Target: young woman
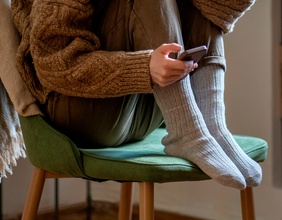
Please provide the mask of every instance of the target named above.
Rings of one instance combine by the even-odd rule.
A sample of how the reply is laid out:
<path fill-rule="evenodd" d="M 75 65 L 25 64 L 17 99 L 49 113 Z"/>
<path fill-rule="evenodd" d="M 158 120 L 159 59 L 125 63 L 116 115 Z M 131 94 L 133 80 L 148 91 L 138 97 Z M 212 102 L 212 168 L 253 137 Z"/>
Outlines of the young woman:
<path fill-rule="evenodd" d="M 184 158 L 193 162 L 212 178 L 221 184 L 239 189 L 260 184 L 262 176 L 261 167 L 242 151 L 228 130 L 225 122 L 224 91 L 224 78 L 226 66 L 224 55 L 223 34 L 232 31 L 235 22 L 254 2 L 211 0 L 99 0 L 13 0 L 12 5 L 13 19 L 22 37 L 18 52 L 18 68 L 33 94 L 38 100 L 41 109 L 45 115 L 56 128 L 71 136 L 78 146 L 86 142 L 98 147 L 117 146 L 126 142 L 140 140 L 157 128 L 164 120 L 168 133 L 162 140 L 167 154 Z M 177 57 L 183 50 L 206 44 L 208 51 L 199 63 L 177 60 Z"/>

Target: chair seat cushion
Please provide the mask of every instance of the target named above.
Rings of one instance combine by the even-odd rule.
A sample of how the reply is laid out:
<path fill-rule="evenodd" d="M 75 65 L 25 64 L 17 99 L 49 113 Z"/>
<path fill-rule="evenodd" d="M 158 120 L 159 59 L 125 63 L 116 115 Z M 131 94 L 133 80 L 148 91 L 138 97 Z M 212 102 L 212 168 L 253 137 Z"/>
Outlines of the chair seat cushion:
<path fill-rule="evenodd" d="M 163 128 L 159 128 L 142 141 L 127 144 L 120 147 L 96 149 L 82 149 L 80 150 L 82 154 L 84 170 L 87 176 L 94 177 L 100 179 L 111 179 L 123 181 L 136 181 L 159 182 L 193 181 L 210 179 L 211 178 L 204 173 L 196 166 L 192 163 L 184 159 L 166 155 L 164 152 L 164 147 L 161 143 L 161 139 L 166 134 L 166 130 Z M 235 139 L 245 152 L 252 158 L 258 162 L 261 162 L 265 160 L 267 151 L 267 143 L 262 139 L 253 137 L 234 135 Z"/>
<path fill-rule="evenodd" d="M 159 128 L 142 141 L 136 142 L 113 148 L 89 149 L 89 146 L 85 149 L 78 148 L 71 139 L 55 129 L 46 122 L 42 116 L 20 117 L 21 125 L 25 141 L 27 152 L 29 159 L 34 166 L 56 173 L 77 177 L 100 180 L 135 181 L 160 182 L 192 181 L 209 179 L 209 177 L 201 171 L 198 167 L 186 160 L 179 158 L 165 155 L 163 146 L 161 142 L 162 137 L 166 134 L 165 128 Z M 249 156 L 258 162 L 264 161 L 267 155 L 267 144 L 264 140 L 254 137 L 235 135 L 236 141 Z"/>

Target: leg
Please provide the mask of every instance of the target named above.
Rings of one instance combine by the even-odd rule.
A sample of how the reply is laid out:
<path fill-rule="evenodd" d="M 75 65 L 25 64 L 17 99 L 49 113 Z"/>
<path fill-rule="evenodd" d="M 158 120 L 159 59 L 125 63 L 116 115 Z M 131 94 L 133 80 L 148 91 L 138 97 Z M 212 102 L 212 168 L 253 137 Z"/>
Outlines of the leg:
<path fill-rule="evenodd" d="M 162 141 L 165 146 L 165 151 L 167 154 L 183 158 L 191 161 L 201 168 L 205 173 L 218 182 L 224 185 L 240 189 L 245 188 L 245 182 L 243 177 L 237 168 L 210 134 L 206 126 L 203 118 L 194 98 L 190 83 L 190 78 L 189 76 L 169 86 L 163 88 L 156 86 L 154 93 L 156 100 L 159 105 L 164 117 L 168 134 Z"/>
<path fill-rule="evenodd" d="M 224 77 L 225 73 L 221 67 L 217 65 L 208 65 L 197 70 L 192 77 L 192 81 L 193 89 L 196 99 L 198 105 L 203 115 L 209 130 L 212 135 L 220 145 L 225 152 L 242 173 L 248 186 L 257 186 L 260 184 L 262 177 L 262 173 L 260 165 L 249 157 L 240 147 L 237 143 L 228 129 L 226 123 L 225 115 L 224 94 Z"/>
<path fill-rule="evenodd" d="M 44 110 L 45 114 L 56 128 L 68 136 L 79 146 L 85 147 L 89 146 L 94 147 L 100 147 L 117 146 L 126 142 L 138 140 L 142 139 L 162 124 L 163 118 L 157 105 L 152 95 L 145 95 L 135 94 L 123 97 L 100 99 L 90 99 L 65 96 L 54 92 L 49 98 Z"/>
<path fill-rule="evenodd" d="M 121 184 L 121 190 L 119 206 L 119 212 L 118 219 L 121 220 L 131 220 L 132 218 L 132 199 L 133 183 L 131 182 L 126 182 Z"/>
<path fill-rule="evenodd" d="M 243 220 L 255 220 L 254 206 L 253 201 L 253 192 L 251 187 L 247 187 L 247 188 L 243 190 L 240 192 L 241 198 L 242 217 Z"/>
<path fill-rule="evenodd" d="M 135 50 L 155 49 L 164 43 L 174 43 L 176 42 L 183 45 L 183 42 L 181 32 L 181 28 L 179 24 L 179 18 L 178 7 L 175 0 L 157 0 L 153 1 L 147 0 L 135 0 L 132 10 L 129 23 L 130 30 L 130 41 Z"/>
<path fill-rule="evenodd" d="M 232 135 L 227 128 L 225 116 L 224 95 L 224 88 L 225 66 L 223 39 L 221 30 L 210 22 L 206 23 L 205 19 L 200 19 L 194 20 L 195 14 L 192 17 L 186 18 L 187 13 L 182 13 L 182 23 L 191 25 L 190 32 L 194 34 L 191 42 L 197 45 L 204 44 L 208 45 L 208 53 L 200 63 L 200 66 L 191 77 L 191 83 L 197 104 L 203 116 L 209 131 L 223 149 L 227 155 L 238 168 L 243 175 L 248 186 L 257 186 L 261 181 L 262 175 L 260 166 L 243 152 L 234 139 Z M 184 1 L 182 1 L 182 8 L 188 7 Z M 188 35 L 188 28 L 185 28 L 184 32 Z M 214 37 L 208 37 L 207 34 Z M 198 28 L 200 25 L 201 29 Z M 195 39 L 194 35 L 197 36 Z"/>
<path fill-rule="evenodd" d="M 163 143 L 165 146 L 165 152 L 171 155 L 181 157 L 189 160 L 195 163 L 205 172 L 214 179 L 222 184 L 241 189 L 245 187 L 245 182 L 240 172 L 228 157 L 210 134 L 195 101 L 190 82 L 189 76 L 171 85 L 163 88 L 156 85 L 154 89 L 154 96 L 161 110 L 167 125 L 168 136 L 163 139 Z M 182 44 L 182 37 L 180 21 L 177 2 L 172 0 L 164 1 L 135 1 L 133 9 L 137 24 L 144 33 L 139 35 L 134 33 L 133 38 L 135 43 L 143 40 L 138 36 L 144 36 L 151 44 L 153 48 L 158 46 L 162 43 L 176 42 Z M 151 27 L 151 20 L 155 21 L 154 25 L 160 30 L 166 30 L 156 37 L 156 30 Z M 145 48 L 137 48 L 140 49 L 147 49 Z"/>
<path fill-rule="evenodd" d="M 145 182 L 141 182 L 140 184 L 139 182 L 140 188 L 140 200 L 139 215 L 140 220 L 154 220 L 154 183 Z"/>
<path fill-rule="evenodd" d="M 44 185 L 45 181 L 45 177 L 46 171 L 39 168 L 34 168 L 33 177 L 32 175 L 31 183 L 29 188 L 28 195 L 25 205 L 23 214 L 22 219 L 23 220 L 35 220 L 36 218 L 37 213 Z"/>

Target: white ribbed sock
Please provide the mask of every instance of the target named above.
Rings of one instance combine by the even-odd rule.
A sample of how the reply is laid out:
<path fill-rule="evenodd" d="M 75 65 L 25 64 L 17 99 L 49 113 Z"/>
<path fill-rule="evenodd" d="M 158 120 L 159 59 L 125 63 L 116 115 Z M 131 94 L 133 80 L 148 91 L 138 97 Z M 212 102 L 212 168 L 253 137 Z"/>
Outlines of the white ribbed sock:
<path fill-rule="evenodd" d="M 168 134 L 162 141 L 165 147 L 165 152 L 169 155 L 180 157 L 188 160 L 194 163 L 202 169 L 209 176 L 221 184 L 239 189 L 244 189 L 246 185 L 244 178 L 238 169 L 225 153 L 208 131 L 201 113 L 198 108 L 193 95 L 190 82 L 190 76 L 189 76 L 167 87 L 160 87 L 156 85 L 154 89 L 154 95 L 164 117 Z"/>
<path fill-rule="evenodd" d="M 216 140 L 220 145 L 224 151 L 238 168 L 243 175 L 248 186 L 256 186 L 260 184 L 262 177 L 262 171 L 260 165 L 249 157 L 239 146 L 227 128 L 225 116 L 224 93 L 224 70 L 218 65 L 211 65 L 202 67 L 195 72 L 191 78 L 191 83 L 195 98 L 200 110 L 202 113 L 207 126 L 211 134 Z"/>

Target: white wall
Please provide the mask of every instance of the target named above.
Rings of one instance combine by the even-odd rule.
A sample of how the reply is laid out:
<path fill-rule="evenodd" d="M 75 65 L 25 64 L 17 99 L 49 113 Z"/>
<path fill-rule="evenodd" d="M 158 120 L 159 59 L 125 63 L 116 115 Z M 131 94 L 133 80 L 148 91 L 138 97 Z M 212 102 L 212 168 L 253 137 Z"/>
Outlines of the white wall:
<path fill-rule="evenodd" d="M 256 214 L 258 220 L 281 220 L 282 212 L 281 163 L 280 123 L 279 114 L 280 110 L 279 101 L 279 53 L 280 19 L 278 15 L 281 4 L 279 0 L 257 0 L 257 2 L 249 12 L 237 23 L 234 33 L 226 36 L 226 55 L 228 63 L 228 71 L 226 77 L 226 91 L 227 121 L 232 132 L 256 136 L 263 138 L 269 142 L 269 154 L 267 160 L 262 165 L 264 175 L 262 184 L 254 190 Z M 222 186 L 210 180 L 203 182 L 193 182 L 166 184 L 156 184 L 155 208 L 174 211 L 185 214 L 209 219 L 224 220 L 241 220 L 241 213 L 239 191 Z M 20 160 L 18 166 L 14 171 L 14 175 L 5 180 L 3 188 L 4 193 L 3 204 L 4 214 L 11 216 L 22 210 L 32 169 L 27 160 Z M 77 202 L 74 198 L 78 198 L 78 202 L 84 201 L 85 194 L 85 183 L 81 180 L 62 180 L 60 184 L 61 204 L 65 205 Z M 119 184 L 111 182 L 105 183 L 93 183 L 92 195 L 96 200 L 118 201 Z M 53 201 L 53 181 L 48 181 L 44 193 L 41 207 L 52 207 Z M 137 200 L 137 192 L 134 200 Z"/>

